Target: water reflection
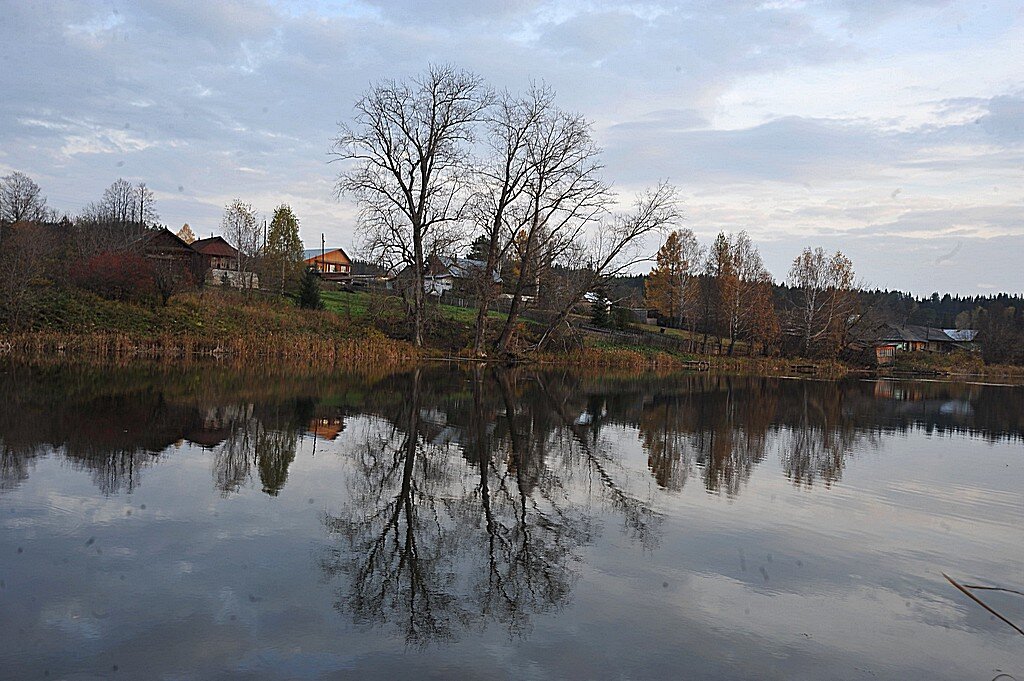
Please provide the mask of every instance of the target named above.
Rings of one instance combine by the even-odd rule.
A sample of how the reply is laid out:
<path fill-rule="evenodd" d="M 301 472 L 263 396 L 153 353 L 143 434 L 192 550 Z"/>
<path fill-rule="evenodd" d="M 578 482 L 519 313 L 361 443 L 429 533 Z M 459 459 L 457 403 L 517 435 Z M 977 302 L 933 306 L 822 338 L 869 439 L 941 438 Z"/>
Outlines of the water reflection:
<path fill-rule="evenodd" d="M 210 594 L 223 601 L 212 637 L 236 626 L 235 611 L 251 605 L 250 617 L 271 631 L 277 614 L 258 615 L 281 588 L 275 614 L 302 600 L 301 615 L 326 610 L 296 641 L 323 627 L 357 625 L 367 641 L 396 640 L 421 654 L 469 643 L 489 629 L 518 642 L 565 610 L 565 619 L 614 620 L 615 613 L 578 612 L 582 580 L 607 559 L 587 602 L 610 595 L 639 628 L 621 633 L 624 641 L 652 635 L 662 651 L 684 643 L 700 654 L 704 637 L 762 626 L 775 598 L 774 620 L 795 626 L 808 601 L 836 603 L 849 617 L 850 629 L 865 629 L 867 603 L 881 594 L 886 621 L 955 623 L 948 595 L 924 576 L 938 563 L 995 580 L 1007 576 L 1002 537 L 1019 513 L 1019 494 L 971 481 L 972 456 L 945 460 L 940 471 L 925 470 L 934 463 L 892 443 L 958 435 L 991 443 L 1024 440 L 1023 389 L 967 384 L 851 380 L 834 382 L 694 374 L 633 377 L 433 365 L 394 374 L 242 373 L 217 366 L 188 369 L 0 366 L 0 500 L 36 499 L 36 506 L 13 510 L 0 545 L 19 559 L 71 541 L 84 577 L 46 608 L 77 613 L 79 597 L 96 583 L 119 586 L 134 555 L 159 575 L 135 595 L 150 598 L 154 609 L 179 603 L 149 588 L 164 579 L 173 593 L 193 588 L 192 601 L 180 603 L 187 647 L 205 636 L 196 605 Z M 66 499 L 97 497 L 113 506 L 85 536 L 68 539 L 62 517 L 46 524 L 50 491 L 63 494 L 70 475 L 37 489 L 54 464 L 87 473 L 98 493 L 67 492 Z M 136 511 L 129 526 L 119 501 L 154 490 L 164 492 L 161 513 L 189 516 L 185 522 L 163 524 Z M 858 496 L 849 487 L 858 474 L 888 475 L 899 456 L 908 461 L 888 489 Z M 943 554 L 950 525 L 985 548 L 968 556 Z M 67 580 L 57 553 L 33 566 L 50 571 L 50 592 Z M 775 649 L 771 634 L 748 632 L 748 650 Z M 983 616 L 968 609 L 962 627 L 973 634 L 989 626 Z M 765 506 L 766 490 L 790 494 L 788 509 Z M 35 592 L 18 600 L 27 621 L 37 619 Z M 0 589 L 20 568 L 9 561 L 0 563 Z M 250 564 L 268 560 L 261 578 Z M 102 565 L 117 565 L 118 576 L 103 573 Z M 813 523 L 819 510 L 835 522 Z M 692 642 L 673 638 L 684 627 Z M 48 537 L 33 547 L 24 537 Z"/>
<path fill-rule="evenodd" d="M 422 369 L 393 380 L 388 388 L 403 398 L 381 408 L 383 418 L 372 421 L 351 455 L 356 463 L 349 487 L 349 503 L 341 514 L 325 516 L 325 524 L 340 540 L 340 546 L 331 551 L 321 564 L 328 575 L 348 577 L 337 606 L 363 624 L 389 624 L 399 627 L 407 642 L 416 644 L 453 638 L 463 630 L 496 620 L 516 636 L 528 630 L 531 615 L 563 606 L 577 578 L 573 565 L 580 546 L 590 541 L 593 532 L 591 507 L 569 492 L 566 480 L 580 461 L 576 451 L 567 441 L 543 380 L 486 371 L 479 366 L 465 378 L 469 388 L 442 396 L 429 392 Z M 653 512 L 624 493 L 603 471 L 600 478 L 614 507 L 624 501 Z"/>
<path fill-rule="evenodd" d="M 257 477 L 267 495 L 280 494 L 302 439 L 336 440 L 344 430 L 348 413 L 371 413 L 385 420 L 398 433 L 418 433 L 407 445 L 441 451 L 459 450 L 469 464 L 486 471 L 489 461 L 506 461 L 527 495 L 542 481 L 550 455 L 592 468 L 613 496 L 617 483 L 607 471 L 605 435 L 623 427 L 636 429 L 653 481 L 664 490 L 679 491 L 694 478 L 710 492 L 739 495 L 754 469 L 768 457 L 777 456 L 787 477 L 800 486 L 836 483 L 851 452 L 872 446 L 881 435 L 920 431 L 936 435 L 964 434 L 993 441 L 1022 439 L 1022 389 L 972 384 L 878 381 L 798 381 L 776 378 L 700 375 L 607 378 L 567 373 L 433 367 L 395 376 L 288 375 L 270 378 L 215 368 L 174 371 L 151 369 L 32 368 L 8 366 L 0 374 L 0 397 L 7 406 L 0 414 L 0 489 L 11 489 L 28 477 L 35 457 L 56 453 L 75 467 L 89 471 L 102 493 L 131 492 L 140 484 L 144 470 L 185 442 L 210 451 L 215 488 L 228 496 Z M 644 513 L 623 496 L 618 503 L 638 537 L 646 533 Z"/>

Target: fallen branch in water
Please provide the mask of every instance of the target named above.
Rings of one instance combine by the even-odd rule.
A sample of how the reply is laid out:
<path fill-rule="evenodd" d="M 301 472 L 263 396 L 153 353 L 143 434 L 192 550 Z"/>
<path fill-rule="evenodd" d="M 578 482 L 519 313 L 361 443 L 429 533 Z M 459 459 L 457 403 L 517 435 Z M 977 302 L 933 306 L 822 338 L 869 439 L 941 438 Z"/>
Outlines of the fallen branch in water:
<path fill-rule="evenodd" d="M 981 585 L 975 585 L 963 584 L 964 588 L 972 590 L 984 590 L 1004 592 L 1013 594 L 1024 597 L 1024 592 L 1019 591 L 1017 590 L 1000 587 L 987 586 Z"/>
<path fill-rule="evenodd" d="M 990 613 L 1007 624 L 1023 636 L 1024 630 L 989 606 L 968 590 L 968 588 L 962 585 L 945 573 L 943 571 L 942 575 L 955 587 L 981 606 Z M 982 587 L 985 588 L 996 589 L 991 587 Z"/>

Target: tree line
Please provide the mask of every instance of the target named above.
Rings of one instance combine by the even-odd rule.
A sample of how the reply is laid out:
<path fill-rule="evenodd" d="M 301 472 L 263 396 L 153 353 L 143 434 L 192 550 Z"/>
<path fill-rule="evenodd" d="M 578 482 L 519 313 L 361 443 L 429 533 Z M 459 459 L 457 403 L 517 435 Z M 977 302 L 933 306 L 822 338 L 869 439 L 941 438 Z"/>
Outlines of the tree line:
<path fill-rule="evenodd" d="M 661 324 L 688 330 L 692 336 L 701 336 L 705 345 L 710 334 L 731 355 L 737 341 L 760 346 L 763 352 L 810 357 L 836 358 L 852 353 L 855 346 L 885 322 L 900 327 L 916 325 L 945 329 L 970 329 L 978 331 L 982 355 L 987 363 L 1024 364 L 1024 296 L 1004 293 L 990 296 L 956 296 L 934 293 L 922 299 L 899 291 L 867 290 L 857 285 L 852 262 L 841 252 L 828 253 L 822 248 L 806 248 L 795 258 L 783 284 L 775 283 L 747 234 L 719 234 L 709 247 L 702 246 L 689 228 L 671 232 L 657 253 L 655 265 L 648 276 L 610 283 L 615 296 L 654 309 Z"/>
<path fill-rule="evenodd" d="M 670 233 L 656 255 L 654 268 L 644 280 L 644 304 L 656 312 L 661 323 L 688 330 L 692 338 L 700 335 L 705 346 L 709 336 L 714 336 L 729 355 L 733 354 L 738 341 L 760 346 L 764 354 L 782 349 L 806 356 L 834 357 L 843 349 L 858 310 L 852 261 L 840 252 L 828 253 L 822 248 L 806 248 L 794 259 L 787 280 L 788 288 L 783 296 L 746 231 L 735 234 L 720 233 L 708 247 L 702 246 L 691 229 L 679 229 Z"/>

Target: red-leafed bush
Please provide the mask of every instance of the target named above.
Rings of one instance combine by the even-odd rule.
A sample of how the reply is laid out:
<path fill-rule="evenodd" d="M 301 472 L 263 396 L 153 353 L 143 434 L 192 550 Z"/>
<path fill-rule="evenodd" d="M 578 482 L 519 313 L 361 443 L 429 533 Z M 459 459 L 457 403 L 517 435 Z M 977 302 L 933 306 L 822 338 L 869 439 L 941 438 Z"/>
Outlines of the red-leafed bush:
<path fill-rule="evenodd" d="M 70 269 L 69 275 L 73 284 L 108 299 L 119 300 L 141 300 L 151 298 L 156 292 L 153 270 L 149 262 L 139 254 L 127 252 L 103 252 L 76 263 Z"/>

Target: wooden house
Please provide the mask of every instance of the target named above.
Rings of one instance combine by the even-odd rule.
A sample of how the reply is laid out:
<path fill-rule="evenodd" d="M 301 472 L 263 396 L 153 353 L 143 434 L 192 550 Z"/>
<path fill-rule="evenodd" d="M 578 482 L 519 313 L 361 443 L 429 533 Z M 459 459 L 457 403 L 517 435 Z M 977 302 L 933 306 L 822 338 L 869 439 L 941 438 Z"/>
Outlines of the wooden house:
<path fill-rule="evenodd" d="M 220 236 L 213 236 L 208 238 L 195 240 L 190 246 L 200 255 L 204 268 L 211 270 L 238 270 L 238 251 Z"/>
<path fill-rule="evenodd" d="M 957 350 L 974 351 L 977 331 L 969 330 L 943 329 L 919 325 L 885 323 L 880 325 L 861 339 L 862 346 L 870 349 L 870 358 L 878 367 L 893 364 L 899 354 L 906 352 L 948 353 Z"/>
<path fill-rule="evenodd" d="M 202 278 L 205 283 L 214 285 L 225 284 L 237 288 L 259 288 L 258 276 L 252 272 L 242 272 L 240 266 L 240 255 L 237 249 L 220 236 L 213 236 L 208 238 L 198 239 L 191 244 L 192 249 L 199 255 Z"/>
<path fill-rule="evenodd" d="M 314 267 L 323 279 L 330 281 L 341 281 L 350 277 L 352 264 L 351 260 L 347 254 L 341 247 L 336 248 L 304 250 L 303 257 L 305 266 Z"/>
<path fill-rule="evenodd" d="M 172 261 L 191 268 L 196 261 L 196 253 L 188 243 L 166 228 L 147 229 L 138 236 L 138 243 L 145 258 L 156 261 Z"/>

